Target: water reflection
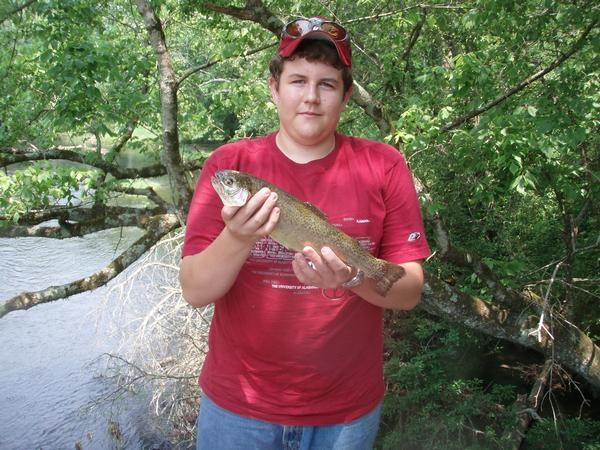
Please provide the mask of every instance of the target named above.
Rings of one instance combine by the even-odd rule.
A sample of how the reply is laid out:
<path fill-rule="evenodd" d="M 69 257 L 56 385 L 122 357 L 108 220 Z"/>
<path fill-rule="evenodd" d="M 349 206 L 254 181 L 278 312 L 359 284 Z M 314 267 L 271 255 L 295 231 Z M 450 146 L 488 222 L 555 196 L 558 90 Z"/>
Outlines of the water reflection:
<path fill-rule="evenodd" d="M 83 449 L 103 449 L 115 447 L 115 438 L 108 432 L 110 420 L 123 425 L 120 447 L 131 449 L 142 448 L 134 428 L 146 413 L 133 403 L 122 403 L 115 409 L 103 403 L 95 407 L 89 402 L 111 388 L 95 376 L 99 373 L 95 363 L 100 355 L 115 348 L 118 339 L 107 332 L 107 326 L 116 326 L 98 321 L 106 304 L 101 301 L 107 289 L 101 288 L 94 291 L 77 295 L 70 298 L 38 306 L 26 311 L 14 311 L 0 320 L 0 401 L 3 406 L 0 410 L 0 449 L 45 449 L 74 448 L 78 441 Z M 38 238 L 0 239 L 0 297 L 3 301 L 24 290 L 39 290 L 52 284 L 57 285 L 89 275 L 104 266 L 141 235 L 140 229 L 109 230 L 82 238 L 75 238 L 62 241 Z"/>

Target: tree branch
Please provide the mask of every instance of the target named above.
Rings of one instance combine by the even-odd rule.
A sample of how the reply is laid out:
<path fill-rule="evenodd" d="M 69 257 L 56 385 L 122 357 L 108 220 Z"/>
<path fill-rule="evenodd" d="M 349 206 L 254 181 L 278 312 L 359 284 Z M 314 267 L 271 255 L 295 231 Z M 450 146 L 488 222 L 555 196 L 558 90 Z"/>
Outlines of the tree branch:
<path fill-rule="evenodd" d="M 15 164 L 26 162 L 60 160 L 75 162 L 94 168 L 111 175 L 116 179 L 121 180 L 126 180 L 157 177 L 167 175 L 167 171 L 164 165 L 160 163 L 153 164 L 137 168 L 125 168 L 98 158 L 96 152 L 90 151 L 80 152 L 70 149 L 65 149 L 61 147 L 55 147 L 46 150 L 30 151 L 13 148 L 0 150 L 0 168 Z M 199 160 L 191 160 L 182 165 L 185 171 L 195 171 L 201 169 L 203 161 Z M 113 191 L 120 191 L 120 188 L 114 188 Z"/>
<path fill-rule="evenodd" d="M 165 211 L 169 209 L 172 205 L 163 199 L 152 187 L 140 188 L 130 188 L 120 187 L 116 186 L 118 187 L 111 188 L 112 191 L 119 192 L 130 195 L 142 196 L 150 200 L 158 206 L 164 209 Z"/>
<path fill-rule="evenodd" d="M 166 213 L 166 209 L 160 206 L 152 208 L 134 208 L 109 206 L 111 207 L 94 208 L 67 208 L 31 213 L 23 216 L 18 224 L 0 227 L 0 237 L 4 238 L 27 237 L 42 237 L 58 239 L 64 239 L 93 233 L 98 231 L 126 226 L 132 226 L 145 229 L 153 216 Z M 41 226 L 39 224 L 51 220 L 58 220 L 58 225 Z"/>
<path fill-rule="evenodd" d="M 284 25 L 283 21 L 266 8 L 260 0 L 256 0 L 254 1 L 247 1 L 245 7 L 243 8 L 227 6 L 222 6 L 206 2 L 202 5 L 208 10 L 224 14 L 244 20 L 251 21 L 259 24 L 264 28 L 272 32 L 279 37 L 279 36 Z"/>
<path fill-rule="evenodd" d="M 415 25 L 411 33 L 409 40 L 401 58 L 406 64 L 405 68 L 405 72 L 407 71 L 408 63 L 412 50 L 418 39 L 421 33 L 422 29 L 427 17 L 427 10 L 425 7 L 421 7 L 421 16 L 419 20 Z"/>
<path fill-rule="evenodd" d="M 11 16 L 17 14 L 33 4 L 34 3 L 38 1 L 36 0 L 27 0 L 22 4 L 17 6 L 7 13 L 4 17 L 0 17 L 0 24 L 1 24 L 7 20 Z"/>
<path fill-rule="evenodd" d="M 364 110 L 366 114 L 374 120 L 383 134 L 388 134 L 392 128 L 392 124 L 385 115 L 382 108 L 365 88 L 355 80 L 354 81 L 352 95 L 351 97 L 354 102 Z"/>
<path fill-rule="evenodd" d="M 507 433 L 506 439 L 511 441 L 513 444 L 511 448 L 515 450 L 520 449 L 524 438 L 530 426 L 531 422 L 534 417 L 540 417 L 537 413 L 541 406 L 543 396 L 551 376 L 554 363 L 553 358 L 548 358 L 537 375 L 536 380 L 529 394 L 530 395 L 519 395 L 514 405 L 517 409 L 518 419 L 516 428 Z"/>
<path fill-rule="evenodd" d="M 70 161 L 86 165 L 100 170 L 113 176 L 118 179 L 127 179 L 155 177 L 161 176 L 167 174 L 165 167 L 159 163 L 139 168 L 123 168 L 116 164 L 108 162 L 103 159 L 98 157 L 96 152 L 87 150 L 83 148 L 73 149 L 66 149 L 62 147 L 53 147 L 48 149 L 35 151 L 30 151 L 14 148 L 4 149 L 0 150 L 0 167 L 5 167 L 17 163 L 47 160 L 61 160 Z"/>
<path fill-rule="evenodd" d="M 414 5 L 387 12 L 379 13 L 367 16 L 362 16 L 357 18 L 353 18 L 344 22 L 347 24 L 359 22 L 363 22 L 371 20 L 377 20 L 381 18 L 393 16 L 416 8 L 432 10 L 438 9 L 443 10 L 466 10 L 470 9 L 466 6 L 445 5 L 425 4 L 417 4 L 419 5 Z"/>
<path fill-rule="evenodd" d="M 129 122 L 126 126 L 123 132 L 111 148 L 109 153 L 119 153 L 125 145 L 132 137 L 135 130 L 140 120 L 136 117 Z"/>
<path fill-rule="evenodd" d="M 522 299 L 519 294 L 504 287 L 500 280 L 494 272 L 475 254 L 464 251 L 452 245 L 449 233 L 439 213 L 436 212 L 431 219 L 433 226 L 434 237 L 439 249 L 440 257 L 458 266 L 470 269 L 488 286 L 495 300 L 504 305 L 513 308 L 518 308 L 522 307 Z M 427 195 L 425 200 L 430 201 Z"/>
<path fill-rule="evenodd" d="M 134 262 L 165 235 L 181 224 L 175 214 L 166 214 L 161 216 L 154 216 L 150 221 L 147 228 L 147 233 L 139 239 L 124 252 L 103 269 L 89 276 L 61 286 L 52 286 L 40 291 L 22 293 L 8 300 L 0 306 L 0 318 L 14 310 L 25 310 L 37 305 L 68 297 L 80 293 L 92 290 L 104 285 L 114 278 Z"/>
<path fill-rule="evenodd" d="M 165 208 L 158 206 L 151 208 L 148 207 L 144 208 L 113 206 L 108 206 L 104 205 L 98 206 L 88 207 L 81 205 L 79 206 L 59 206 L 47 209 L 30 211 L 21 215 L 18 223 L 21 225 L 36 225 L 46 221 L 55 220 L 66 222 L 79 222 L 90 221 L 98 217 L 100 214 L 114 217 L 125 216 L 129 214 L 137 214 L 141 212 L 142 214 L 157 215 L 167 212 Z M 139 190 L 139 193 L 132 193 L 135 195 L 143 195 L 144 190 Z M 0 216 L 0 220 L 9 221 L 6 217 Z M 124 190 L 129 190 L 125 187 Z"/>
<path fill-rule="evenodd" d="M 581 35 L 566 53 L 563 54 L 548 66 L 525 79 L 507 91 L 488 103 L 481 107 L 468 112 L 460 116 L 451 122 L 441 127 L 441 131 L 448 131 L 458 127 L 473 118 L 489 110 L 495 106 L 503 102 L 513 95 L 521 91 L 536 81 L 549 73 L 561 65 L 578 51 L 582 48 L 589 34 L 596 25 L 599 20 L 595 19 L 585 28 Z"/>
<path fill-rule="evenodd" d="M 198 66 L 189 69 L 184 72 L 177 82 L 178 89 L 184 81 L 189 77 L 198 72 L 212 67 L 212 66 L 231 59 L 244 58 L 272 47 L 276 46 L 279 42 L 275 42 L 252 49 L 248 50 L 239 55 L 235 55 L 230 57 L 214 60 Z"/>
<path fill-rule="evenodd" d="M 557 362 L 583 378 L 596 388 L 600 388 L 600 349 L 591 338 L 573 324 L 555 316 L 545 325 L 551 331 L 553 338 L 547 333 L 539 340 L 530 333 L 536 329 L 539 319 L 535 312 L 524 309 L 512 309 L 489 303 L 459 291 L 426 272 L 426 277 L 421 306 L 429 313 L 453 322 L 462 324 L 487 335 L 512 342 L 534 350 L 552 358 Z"/>

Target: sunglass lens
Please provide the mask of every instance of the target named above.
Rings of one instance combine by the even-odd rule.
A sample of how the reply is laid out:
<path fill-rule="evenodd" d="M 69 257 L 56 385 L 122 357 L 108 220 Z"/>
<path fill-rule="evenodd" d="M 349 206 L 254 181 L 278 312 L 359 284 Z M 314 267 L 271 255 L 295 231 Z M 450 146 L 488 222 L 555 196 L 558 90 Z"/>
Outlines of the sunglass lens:
<path fill-rule="evenodd" d="M 334 39 L 340 41 L 344 40 L 346 38 L 347 34 L 346 30 L 339 25 L 333 22 L 324 22 L 320 19 L 312 18 L 314 19 L 298 19 L 291 22 L 286 25 L 285 32 L 289 37 L 298 38 L 313 30 L 320 30 L 328 34 Z"/>
<path fill-rule="evenodd" d="M 306 33 L 309 29 L 310 25 L 309 21 L 304 19 L 300 19 L 289 23 L 286 28 L 286 33 L 291 36 L 296 38 L 301 36 Z"/>
<path fill-rule="evenodd" d="M 334 23 L 328 22 L 322 24 L 321 29 L 327 33 L 331 36 L 336 40 L 342 40 L 346 37 L 346 33 L 345 29 Z"/>

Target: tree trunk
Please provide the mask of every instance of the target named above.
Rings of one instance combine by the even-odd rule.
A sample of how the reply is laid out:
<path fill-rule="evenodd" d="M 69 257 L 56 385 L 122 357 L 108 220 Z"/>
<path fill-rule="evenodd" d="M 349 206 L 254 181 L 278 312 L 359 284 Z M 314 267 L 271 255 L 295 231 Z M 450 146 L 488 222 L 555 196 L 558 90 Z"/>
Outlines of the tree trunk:
<path fill-rule="evenodd" d="M 182 223 L 185 223 L 188 208 L 191 201 L 191 192 L 184 169 L 179 149 L 178 120 L 177 79 L 174 72 L 170 55 L 161 23 L 149 2 L 144 0 L 136 0 L 136 4 L 149 34 L 150 42 L 156 54 L 159 75 L 162 125 L 163 133 L 163 143 L 164 147 L 162 155 L 165 166 L 169 175 L 170 182 L 175 196 L 176 209 Z"/>

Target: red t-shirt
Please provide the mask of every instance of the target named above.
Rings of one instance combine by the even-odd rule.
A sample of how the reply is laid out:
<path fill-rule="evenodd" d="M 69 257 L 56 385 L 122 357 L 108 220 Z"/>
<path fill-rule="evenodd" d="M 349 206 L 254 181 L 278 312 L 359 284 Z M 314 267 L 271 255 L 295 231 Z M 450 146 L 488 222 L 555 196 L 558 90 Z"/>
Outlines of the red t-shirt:
<path fill-rule="evenodd" d="M 209 337 L 209 348 L 200 377 L 201 387 L 210 398 L 224 408 L 242 415 L 275 423 L 294 425 L 324 425 L 351 421 L 373 409 L 381 399 L 384 391 L 382 351 L 382 310 L 345 289 L 325 290 L 303 285 L 296 278 L 291 267 L 293 253 L 270 238 L 264 238 L 256 244 L 229 292 L 216 302 Z M 308 201 L 323 211 L 331 222 L 356 239 L 374 255 L 395 263 L 423 259 L 429 255 L 413 181 L 403 156 L 394 148 L 382 143 L 336 134 L 335 149 L 324 158 L 304 164 L 292 162 L 277 148 L 274 133 L 261 138 L 243 140 L 218 148 L 204 164 L 192 202 L 188 217 L 183 256 L 195 254 L 207 247 L 224 228 L 220 213 L 222 204 L 209 180 L 216 170 L 235 169 L 265 179 L 302 200 Z"/>

